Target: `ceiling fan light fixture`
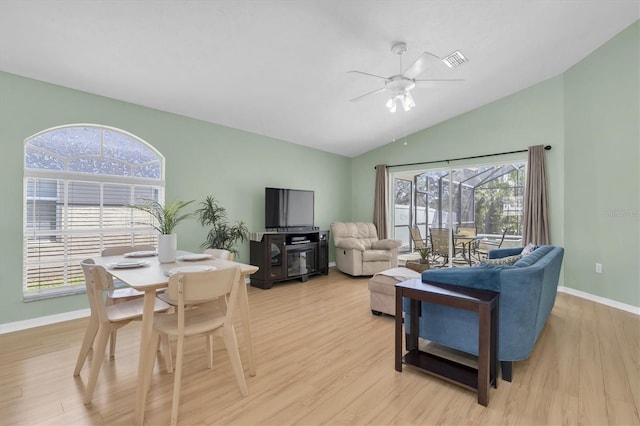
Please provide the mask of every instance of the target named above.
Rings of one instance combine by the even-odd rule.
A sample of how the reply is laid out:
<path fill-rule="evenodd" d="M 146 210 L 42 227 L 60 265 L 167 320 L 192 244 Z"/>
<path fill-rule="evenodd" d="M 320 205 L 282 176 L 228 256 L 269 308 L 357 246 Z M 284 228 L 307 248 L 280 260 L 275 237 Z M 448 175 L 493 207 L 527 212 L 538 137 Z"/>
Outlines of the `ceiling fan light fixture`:
<path fill-rule="evenodd" d="M 447 66 L 451 68 L 455 68 L 464 64 L 468 62 L 468 60 L 460 51 L 456 51 L 448 55 L 442 59 L 442 62 L 446 64 Z"/>
<path fill-rule="evenodd" d="M 393 98 L 389 98 L 385 105 L 388 109 L 392 109 L 391 108 L 393 104 L 394 103 Z"/>
<path fill-rule="evenodd" d="M 396 98 L 391 98 L 387 101 L 386 105 L 387 107 L 391 113 L 395 113 L 397 108 L 397 103 L 395 99 Z"/>
<path fill-rule="evenodd" d="M 416 105 L 414 100 L 410 92 L 406 92 L 405 94 L 405 98 L 407 105 L 411 108 L 415 107 Z"/>

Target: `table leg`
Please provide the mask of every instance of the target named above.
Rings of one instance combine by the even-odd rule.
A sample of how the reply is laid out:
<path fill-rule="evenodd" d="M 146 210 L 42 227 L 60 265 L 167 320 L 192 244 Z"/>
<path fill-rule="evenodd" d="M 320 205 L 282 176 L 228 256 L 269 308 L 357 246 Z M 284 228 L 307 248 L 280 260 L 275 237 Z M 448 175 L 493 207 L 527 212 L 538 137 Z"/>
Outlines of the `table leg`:
<path fill-rule="evenodd" d="M 247 290 L 247 286 L 245 282 L 245 276 L 241 274 L 240 279 L 241 280 L 240 287 L 240 310 L 242 318 L 243 328 L 243 332 L 245 337 L 249 361 L 249 373 L 252 377 L 256 375 L 256 370 L 255 357 L 251 327 L 251 321 L 250 316 L 248 295 Z"/>
<path fill-rule="evenodd" d="M 495 306 L 491 315 L 491 354 L 492 352 L 491 361 L 491 376 L 494 383 L 494 388 L 497 389 L 499 380 L 498 373 L 499 358 L 498 347 L 498 328 L 499 306 L 499 295 L 495 302 Z"/>
<path fill-rule="evenodd" d="M 478 403 L 484 406 L 488 405 L 489 398 L 490 368 L 492 354 L 490 354 L 492 337 L 491 334 L 492 329 L 491 318 L 491 308 L 490 304 L 480 304 L 478 309 L 479 335 L 478 362 L 478 377 L 477 381 Z"/>
<path fill-rule="evenodd" d="M 153 364 L 148 362 L 149 357 L 148 350 L 156 350 L 151 348 L 151 342 L 155 301 L 156 292 L 155 289 L 145 291 L 141 331 L 138 371 L 138 376 L 136 393 L 135 422 L 136 425 L 142 425 L 144 420 L 144 415 L 148 385 L 151 379 Z"/>
<path fill-rule="evenodd" d="M 395 292 L 395 359 L 395 370 L 402 373 L 402 323 L 403 319 L 402 310 L 402 290 L 396 287 Z"/>

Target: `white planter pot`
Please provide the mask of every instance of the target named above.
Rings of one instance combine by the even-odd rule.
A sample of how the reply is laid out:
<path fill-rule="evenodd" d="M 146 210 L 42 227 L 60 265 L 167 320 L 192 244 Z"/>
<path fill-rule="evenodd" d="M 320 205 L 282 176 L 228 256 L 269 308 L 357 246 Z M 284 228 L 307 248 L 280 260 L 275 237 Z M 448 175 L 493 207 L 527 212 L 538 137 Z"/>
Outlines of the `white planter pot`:
<path fill-rule="evenodd" d="M 175 262 L 176 258 L 177 248 L 177 234 L 171 233 L 173 234 L 158 234 L 158 258 L 160 263 L 171 263 Z"/>

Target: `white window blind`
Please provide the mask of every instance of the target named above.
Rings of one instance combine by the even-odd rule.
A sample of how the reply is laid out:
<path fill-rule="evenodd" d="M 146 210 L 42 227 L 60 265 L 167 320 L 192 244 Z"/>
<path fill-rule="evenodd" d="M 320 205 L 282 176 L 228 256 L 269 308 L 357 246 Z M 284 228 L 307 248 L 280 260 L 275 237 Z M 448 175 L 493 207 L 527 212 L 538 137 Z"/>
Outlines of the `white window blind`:
<path fill-rule="evenodd" d="M 123 245 L 156 244 L 157 236 L 150 224 L 151 218 L 144 213 L 127 207 L 141 199 L 151 199 L 164 202 L 163 157 L 142 140 L 119 130 L 101 126 L 83 125 L 61 127 L 41 132 L 25 141 L 24 198 L 24 277 L 23 288 L 25 299 L 47 297 L 84 290 L 84 278 L 79 264 L 82 259 L 99 255 L 104 248 Z"/>

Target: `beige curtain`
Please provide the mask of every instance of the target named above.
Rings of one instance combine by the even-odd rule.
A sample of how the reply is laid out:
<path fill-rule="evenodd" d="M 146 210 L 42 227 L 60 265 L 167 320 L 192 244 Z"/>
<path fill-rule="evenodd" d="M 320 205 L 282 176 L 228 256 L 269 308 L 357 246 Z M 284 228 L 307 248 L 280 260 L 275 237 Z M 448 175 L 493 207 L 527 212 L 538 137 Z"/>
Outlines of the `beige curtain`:
<path fill-rule="evenodd" d="M 525 194 L 523 220 L 523 245 L 530 243 L 538 245 L 550 244 L 549 220 L 547 194 L 547 182 L 544 149 L 543 145 L 529 147 L 528 152 L 527 175 Z"/>
<path fill-rule="evenodd" d="M 387 183 L 388 177 L 386 165 L 377 165 L 376 168 L 375 193 L 374 199 L 373 222 L 377 229 L 378 237 L 380 239 L 387 239 Z"/>

